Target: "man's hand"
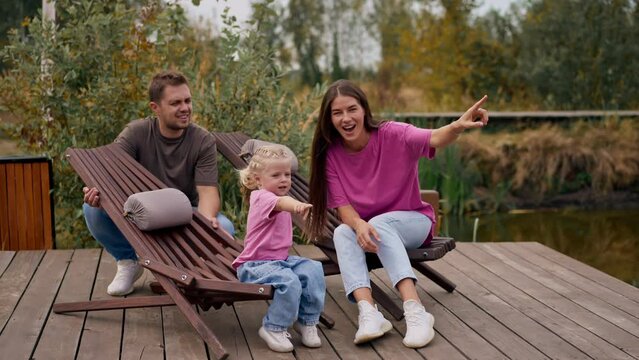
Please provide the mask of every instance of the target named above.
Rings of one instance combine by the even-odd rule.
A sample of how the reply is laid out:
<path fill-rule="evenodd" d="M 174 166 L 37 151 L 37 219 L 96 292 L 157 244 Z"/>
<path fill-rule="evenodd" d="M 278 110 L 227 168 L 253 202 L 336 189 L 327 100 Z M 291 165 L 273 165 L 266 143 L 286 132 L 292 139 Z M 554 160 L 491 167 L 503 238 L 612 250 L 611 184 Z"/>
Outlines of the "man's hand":
<path fill-rule="evenodd" d="M 211 224 L 214 229 L 218 229 L 219 227 L 219 222 L 216 217 L 214 217 L 210 219 Z"/>
<path fill-rule="evenodd" d="M 378 247 L 371 239 L 372 236 L 376 241 L 381 241 L 380 237 L 374 227 L 364 220 L 359 218 L 354 229 L 357 235 L 357 241 L 360 247 L 366 252 L 377 253 Z"/>
<path fill-rule="evenodd" d="M 84 199 L 83 199 L 85 203 L 92 207 L 101 207 L 100 204 L 100 198 L 99 194 L 100 194 L 98 189 L 94 187 L 93 188 L 83 187 Z"/>
<path fill-rule="evenodd" d="M 228 237 L 228 238 L 232 240 L 233 238 L 226 230 L 219 225 L 219 222 L 217 218 L 215 217 L 214 217 L 210 219 L 211 224 L 214 229 L 216 229 Z"/>

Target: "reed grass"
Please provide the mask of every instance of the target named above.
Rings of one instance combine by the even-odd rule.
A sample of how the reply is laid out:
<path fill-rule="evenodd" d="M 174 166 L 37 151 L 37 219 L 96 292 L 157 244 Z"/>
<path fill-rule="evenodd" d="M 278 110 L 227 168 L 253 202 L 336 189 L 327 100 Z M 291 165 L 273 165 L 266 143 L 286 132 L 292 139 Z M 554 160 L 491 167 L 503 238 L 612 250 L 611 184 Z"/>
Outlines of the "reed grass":
<path fill-rule="evenodd" d="M 639 122 L 634 119 L 619 120 L 613 117 L 600 121 L 578 121 L 567 127 L 545 124 L 535 128 L 517 131 L 490 133 L 474 131 L 464 134 L 457 143 L 446 148 L 432 161 L 423 160 L 420 166 L 420 181 L 423 188 L 438 189 L 443 200 L 442 207 L 444 213 L 492 212 L 511 207 L 511 200 L 515 198 L 539 201 L 555 195 L 569 193 L 586 189 L 602 197 L 614 190 L 636 190 L 639 186 Z"/>

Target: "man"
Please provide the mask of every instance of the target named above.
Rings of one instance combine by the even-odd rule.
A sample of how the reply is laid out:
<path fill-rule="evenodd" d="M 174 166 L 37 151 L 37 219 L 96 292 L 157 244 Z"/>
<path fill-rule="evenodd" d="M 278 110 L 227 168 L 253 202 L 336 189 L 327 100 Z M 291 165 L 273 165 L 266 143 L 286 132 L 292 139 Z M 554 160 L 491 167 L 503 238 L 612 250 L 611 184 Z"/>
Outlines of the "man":
<path fill-rule="evenodd" d="M 233 236 L 234 228 L 229 219 L 219 212 L 220 200 L 217 182 L 216 144 L 212 135 L 206 130 L 191 123 L 192 105 L 191 93 L 186 79 L 181 73 L 167 71 L 155 75 L 149 87 L 150 107 L 155 115 L 129 123 L 115 140 L 125 151 L 168 186 L 179 189 L 188 196 L 193 207 L 210 220 L 213 227 L 222 229 Z M 87 225 L 91 233 L 117 261 L 117 273 L 107 289 L 108 294 L 114 296 L 125 296 L 134 290 L 133 284 L 143 273 L 143 269 L 137 262 L 137 257 L 133 248 L 100 206 L 100 195 L 98 189 L 85 187 L 83 209 Z"/>

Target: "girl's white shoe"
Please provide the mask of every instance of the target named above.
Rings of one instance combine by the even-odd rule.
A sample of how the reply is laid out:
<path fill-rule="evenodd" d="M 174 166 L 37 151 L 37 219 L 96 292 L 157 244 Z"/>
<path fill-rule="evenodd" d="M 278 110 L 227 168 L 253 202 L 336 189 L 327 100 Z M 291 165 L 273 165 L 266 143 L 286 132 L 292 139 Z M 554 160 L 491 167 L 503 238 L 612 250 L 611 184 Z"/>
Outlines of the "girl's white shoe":
<path fill-rule="evenodd" d="M 276 352 L 289 352 L 293 351 L 294 347 L 290 340 L 290 335 L 287 331 L 283 331 L 277 332 L 268 330 L 261 326 L 258 333 L 261 338 L 266 342 L 268 347 L 272 350 Z"/>
<path fill-rule="evenodd" d="M 301 335 L 302 343 L 307 347 L 316 348 L 321 346 L 321 339 L 318 334 L 318 330 L 316 325 L 304 325 L 298 322 L 294 322 L 293 328 Z"/>

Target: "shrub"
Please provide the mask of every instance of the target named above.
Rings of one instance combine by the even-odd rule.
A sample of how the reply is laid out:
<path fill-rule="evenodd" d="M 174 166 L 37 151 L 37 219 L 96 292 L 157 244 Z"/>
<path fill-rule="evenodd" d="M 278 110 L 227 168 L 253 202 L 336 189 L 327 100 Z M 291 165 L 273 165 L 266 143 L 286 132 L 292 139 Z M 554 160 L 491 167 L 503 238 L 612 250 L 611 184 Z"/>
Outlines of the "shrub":
<path fill-rule="evenodd" d="M 279 73 L 273 63 L 271 50 L 260 42 L 260 36 L 255 28 L 241 32 L 233 19 L 227 17 L 227 28 L 219 38 L 213 38 L 205 32 L 188 28 L 182 7 L 149 0 L 137 2 L 123 0 L 97 3 L 86 0 L 60 0 L 56 2 L 57 24 L 42 23 L 37 16 L 28 25 L 29 36 L 23 41 L 16 31 L 12 32 L 10 42 L 0 53 L 11 68 L 2 75 L 0 94 L 4 108 L 21 120 L 16 126 L 6 126 L 9 133 L 20 140 L 21 147 L 30 153 L 44 154 L 53 159 L 54 167 L 57 247 L 63 248 L 95 245 L 82 220 L 81 207 L 81 182 L 62 155 L 68 147 L 94 147 L 111 142 L 129 121 L 148 115 L 146 91 L 150 78 L 161 69 L 172 68 L 183 72 L 189 77 L 194 98 L 195 121 L 211 130 L 239 130 L 264 139 L 285 142 L 298 152 L 306 154 L 308 135 L 300 125 L 306 121 L 310 112 L 310 107 L 296 102 L 279 87 Z M 236 175 L 221 161 L 221 184 L 227 212 L 238 223 L 244 222 L 240 212 Z M 42 64 L 48 64 L 48 71 L 43 75 Z"/>

